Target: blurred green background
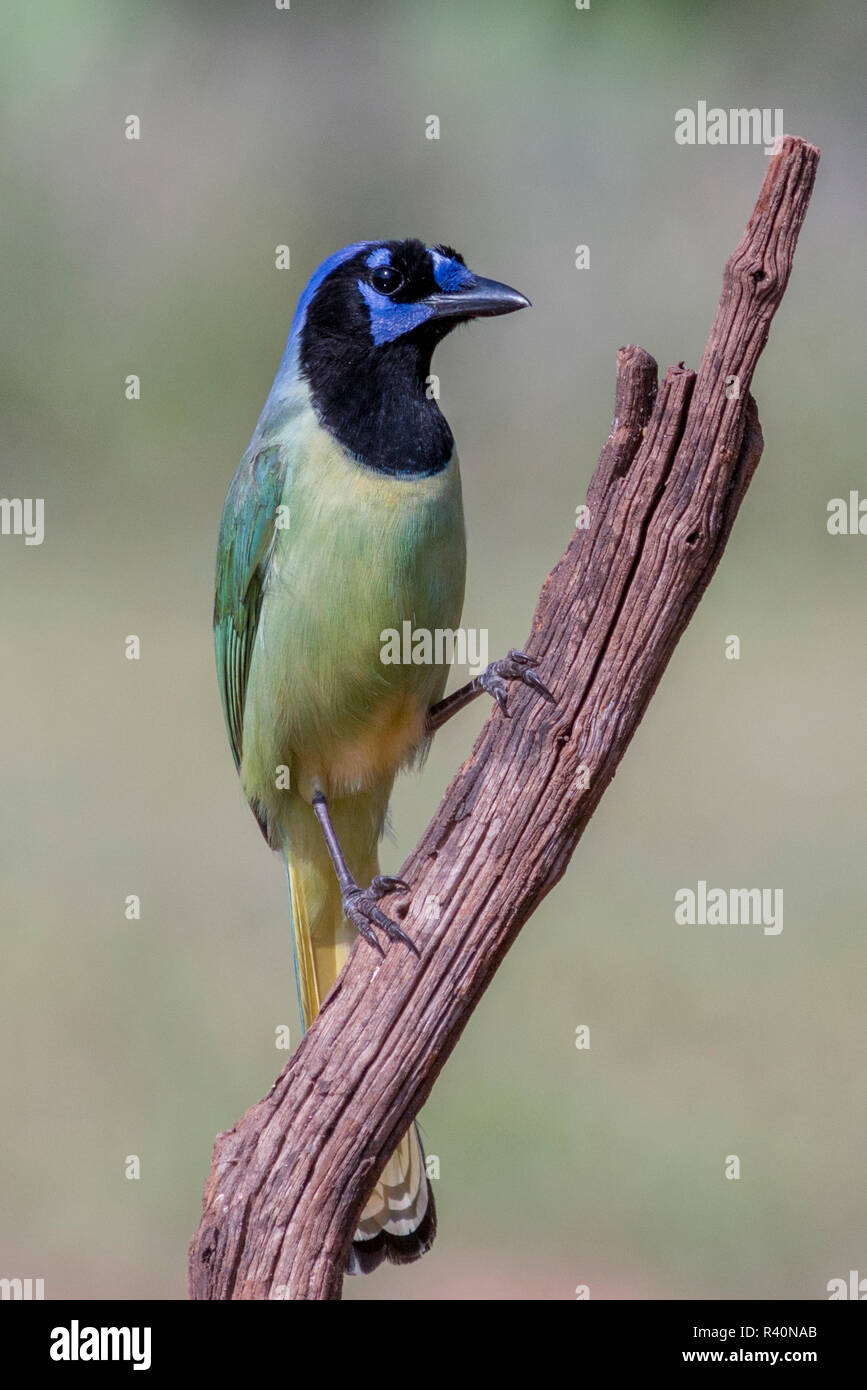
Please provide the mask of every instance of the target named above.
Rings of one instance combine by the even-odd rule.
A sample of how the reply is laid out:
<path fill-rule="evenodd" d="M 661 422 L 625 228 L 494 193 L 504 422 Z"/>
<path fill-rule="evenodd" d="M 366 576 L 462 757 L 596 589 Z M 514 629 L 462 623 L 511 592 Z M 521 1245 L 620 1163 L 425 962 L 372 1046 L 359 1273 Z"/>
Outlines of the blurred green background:
<path fill-rule="evenodd" d="M 266 1091 L 286 1057 L 273 1043 L 279 1023 L 299 1034 L 284 879 L 241 799 L 224 732 L 210 643 L 213 559 L 222 500 L 279 362 L 295 299 L 322 258 L 351 239 L 413 235 L 458 246 L 473 267 L 525 290 L 533 312 L 454 335 L 434 359 L 463 465 L 470 559 L 464 624 L 489 629 L 491 656 L 524 641 L 541 581 L 563 550 L 610 421 L 617 346 L 639 342 L 661 362 L 698 364 L 718 295 L 722 265 L 739 238 L 767 165 L 761 148 L 677 146 L 673 112 L 684 105 L 783 107 L 786 129 L 823 147 L 819 177 L 788 292 L 754 383 L 767 449 L 721 566 L 565 879 L 528 925 L 472 1020 L 422 1116 L 427 1149 L 440 1157 L 438 1244 L 419 1265 L 347 1282 L 347 1298 L 572 1298 L 579 1283 L 597 1297 L 824 1297 L 828 1279 L 866 1268 L 864 1070 L 865 538 L 827 535 L 826 502 L 864 484 L 863 6 L 773 3 L 601 3 L 433 0 L 186 4 L 48 1 L 5 9 L 1 39 L 4 496 L 45 498 L 45 544 L 1 538 L 4 737 L 0 881 L 4 932 L 0 1276 L 44 1277 L 46 1296 L 183 1298 L 187 1242 L 197 1223 L 213 1137 Z M 487 711 L 479 704 L 442 733 L 423 773 L 400 781 L 382 867 L 395 871 L 427 822 Z M 785 889 L 785 928 L 675 926 L 674 893 L 697 883 Z M 141 376 L 141 401 L 123 399 L 127 374 Z M 127 114 L 141 117 L 141 141 L 123 138 Z M 291 270 L 275 270 L 274 247 L 291 246 Z M 724 1179 L 726 1155 L 740 1155 L 741 1181 Z M 726 635 L 741 636 L 741 660 L 724 659 Z M 575 1050 L 576 1025 L 591 1026 L 591 1050 Z M 124 1178 L 126 1155 L 141 1156 L 141 1180 Z M 590 245 L 590 270 L 574 269 L 576 244 Z M 141 895 L 141 921 L 123 917 L 130 893 Z M 123 658 L 130 633 L 143 642 L 140 662 Z M 440 116 L 441 140 L 425 139 L 427 115 Z"/>

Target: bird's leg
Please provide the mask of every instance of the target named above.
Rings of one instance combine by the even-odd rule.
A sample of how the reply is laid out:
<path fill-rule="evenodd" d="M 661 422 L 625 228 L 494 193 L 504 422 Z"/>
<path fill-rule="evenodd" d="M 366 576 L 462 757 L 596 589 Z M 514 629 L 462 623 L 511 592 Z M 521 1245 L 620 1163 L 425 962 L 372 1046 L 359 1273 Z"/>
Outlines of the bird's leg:
<path fill-rule="evenodd" d="M 535 690 L 550 702 L 555 703 L 555 698 L 532 669 L 537 663 L 536 659 L 514 649 L 505 657 L 490 663 L 482 674 L 432 706 L 427 713 L 426 732 L 432 734 L 439 730 L 450 718 L 484 692 L 495 698 L 504 717 L 511 717 L 507 705 L 508 681 L 518 681 Z"/>
<path fill-rule="evenodd" d="M 373 928 L 378 926 L 391 941 L 400 941 L 418 956 L 418 950 L 409 936 L 375 905 L 384 894 L 399 890 L 409 890 L 409 885 L 399 878 L 377 875 L 366 890 L 361 888 L 350 871 L 332 822 L 326 799 L 322 793 L 316 793 L 312 799 L 313 810 L 319 821 L 341 890 L 343 911 L 367 942 L 382 954 L 383 950 Z"/>

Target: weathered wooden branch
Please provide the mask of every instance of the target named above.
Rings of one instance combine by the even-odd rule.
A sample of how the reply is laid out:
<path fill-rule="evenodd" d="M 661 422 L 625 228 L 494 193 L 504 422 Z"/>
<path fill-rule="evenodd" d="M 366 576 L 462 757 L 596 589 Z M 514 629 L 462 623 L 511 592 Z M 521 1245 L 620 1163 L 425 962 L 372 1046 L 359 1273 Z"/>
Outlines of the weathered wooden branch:
<path fill-rule="evenodd" d="M 715 568 L 762 450 L 762 436 L 749 385 L 790 274 L 795 247 L 812 189 L 820 151 L 801 140 L 786 136 L 770 163 L 751 221 L 724 270 L 722 294 L 699 371 L 671 367 L 657 391 L 655 361 L 642 349 L 628 346 L 619 352 L 614 422 L 588 490 L 589 528 L 578 530 L 542 590 L 526 649 L 540 657 L 539 673 L 558 698 L 555 708 L 514 685 L 510 691 L 511 721 L 494 709 L 420 843 L 399 872 L 413 885 L 404 924 L 421 949 L 421 960 L 392 945 L 383 962 L 360 941 L 316 1021 L 266 1097 L 216 1140 L 200 1225 L 190 1247 L 189 1288 L 195 1299 L 340 1298 L 343 1266 L 355 1224 L 382 1165 L 425 1100 L 472 1012 L 524 922 L 564 873 L 572 852 L 634 734 L 665 667 Z M 389 911 L 400 914 L 402 899 L 390 899 Z"/>

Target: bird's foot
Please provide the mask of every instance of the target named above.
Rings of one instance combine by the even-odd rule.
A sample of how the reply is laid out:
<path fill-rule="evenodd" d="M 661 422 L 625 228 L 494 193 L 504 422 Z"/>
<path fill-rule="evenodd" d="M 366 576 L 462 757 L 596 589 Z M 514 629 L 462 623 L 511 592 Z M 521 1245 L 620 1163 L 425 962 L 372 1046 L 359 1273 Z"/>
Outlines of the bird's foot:
<path fill-rule="evenodd" d="M 356 885 L 343 893 L 342 902 L 344 913 L 367 942 L 384 956 L 384 952 L 374 928 L 379 928 L 390 941 L 401 942 L 417 956 L 419 952 L 411 938 L 376 905 L 379 899 L 389 893 L 399 891 L 409 891 L 409 885 L 402 879 L 378 874 L 365 891 Z"/>
<path fill-rule="evenodd" d="M 555 698 L 532 668 L 538 664 L 537 659 L 513 648 L 506 657 L 490 663 L 486 669 L 478 679 L 478 685 L 495 699 L 504 717 L 511 717 L 507 702 L 508 686 L 509 681 L 517 681 L 538 692 L 543 698 L 552 703 L 556 703 Z"/>

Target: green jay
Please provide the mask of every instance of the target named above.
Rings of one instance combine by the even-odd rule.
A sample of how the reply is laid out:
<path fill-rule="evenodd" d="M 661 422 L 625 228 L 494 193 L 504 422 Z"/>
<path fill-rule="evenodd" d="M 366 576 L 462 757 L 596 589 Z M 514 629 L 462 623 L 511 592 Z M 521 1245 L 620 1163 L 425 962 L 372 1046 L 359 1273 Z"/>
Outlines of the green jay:
<path fill-rule="evenodd" d="M 396 772 L 421 756 L 434 730 L 484 690 L 507 711 L 508 681 L 520 681 L 552 700 L 528 655 L 515 650 L 445 700 L 446 666 L 383 663 L 382 635 L 410 619 L 414 630 L 454 630 L 460 622 L 465 583 L 465 542 L 459 469 L 452 434 L 428 384 L 435 345 L 459 323 L 527 308 L 530 301 L 507 285 L 474 275 L 453 249 L 412 240 L 349 244 L 319 266 L 300 298 L 277 375 L 225 501 L 218 547 L 214 620 L 218 676 L 227 729 L 242 787 L 268 844 L 286 859 L 295 965 L 303 1025 L 308 1027 L 341 970 L 358 931 L 375 950 L 382 951 L 378 933 L 415 951 L 415 944 L 378 904 L 386 894 L 409 891 L 404 881 L 379 874 L 377 849 Z M 436 1217 L 421 1144 L 413 1125 L 389 1160 L 359 1221 L 346 1270 L 365 1273 L 386 1259 L 400 1263 L 420 1257 L 434 1241 Z"/>

